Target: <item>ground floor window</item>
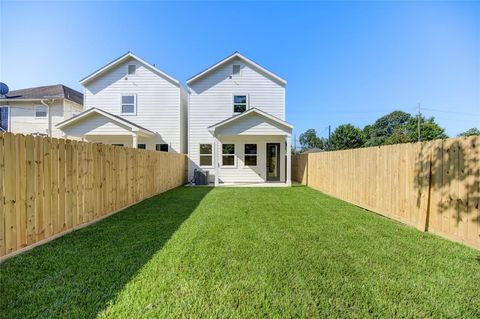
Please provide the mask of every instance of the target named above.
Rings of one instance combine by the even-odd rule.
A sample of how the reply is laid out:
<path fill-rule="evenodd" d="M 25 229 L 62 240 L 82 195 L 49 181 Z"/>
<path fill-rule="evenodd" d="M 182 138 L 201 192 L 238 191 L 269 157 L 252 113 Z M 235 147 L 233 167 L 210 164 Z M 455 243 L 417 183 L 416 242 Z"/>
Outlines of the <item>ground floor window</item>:
<path fill-rule="evenodd" d="M 116 143 L 112 144 L 113 146 L 122 147 L 125 145 L 123 144 Z"/>
<path fill-rule="evenodd" d="M 0 107 L 0 132 L 4 131 L 8 131 L 8 125 L 9 123 L 8 118 L 9 120 L 8 112 L 9 110 L 7 106 L 3 106 L 5 107 Z"/>
<path fill-rule="evenodd" d="M 168 144 L 156 144 L 156 151 L 160 151 L 167 152 L 169 151 L 169 147 Z"/>
<path fill-rule="evenodd" d="M 235 144 L 222 144 L 222 166 L 234 166 L 235 164 Z"/>
<path fill-rule="evenodd" d="M 212 166 L 213 160 L 213 145 L 211 144 L 200 144 L 200 166 Z"/>
<path fill-rule="evenodd" d="M 146 149 L 146 144 L 137 144 L 137 148 L 140 149 Z"/>
<path fill-rule="evenodd" d="M 256 166 L 257 164 L 257 144 L 245 144 L 244 157 L 244 162 L 246 166 Z"/>

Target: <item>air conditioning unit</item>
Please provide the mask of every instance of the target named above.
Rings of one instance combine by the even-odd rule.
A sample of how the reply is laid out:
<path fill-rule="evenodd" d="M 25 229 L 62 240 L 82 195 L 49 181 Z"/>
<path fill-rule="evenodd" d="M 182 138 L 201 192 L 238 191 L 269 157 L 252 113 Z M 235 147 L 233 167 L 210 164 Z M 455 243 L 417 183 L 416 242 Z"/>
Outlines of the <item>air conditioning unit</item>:
<path fill-rule="evenodd" d="M 195 180 L 195 184 L 198 185 L 208 185 L 209 183 L 209 173 L 208 171 L 204 171 L 196 170 L 194 173 Z"/>

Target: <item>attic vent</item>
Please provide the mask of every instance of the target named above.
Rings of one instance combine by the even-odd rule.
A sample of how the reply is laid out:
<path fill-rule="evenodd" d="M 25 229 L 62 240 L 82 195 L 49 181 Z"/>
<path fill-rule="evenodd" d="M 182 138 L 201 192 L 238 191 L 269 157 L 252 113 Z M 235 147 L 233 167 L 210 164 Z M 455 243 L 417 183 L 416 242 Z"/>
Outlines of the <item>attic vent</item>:
<path fill-rule="evenodd" d="M 134 65 L 128 65 L 128 75 L 132 75 L 135 74 L 136 69 L 136 65 L 132 64 Z"/>
<path fill-rule="evenodd" d="M 240 65 L 233 65 L 233 70 L 232 74 L 235 75 L 240 73 Z"/>

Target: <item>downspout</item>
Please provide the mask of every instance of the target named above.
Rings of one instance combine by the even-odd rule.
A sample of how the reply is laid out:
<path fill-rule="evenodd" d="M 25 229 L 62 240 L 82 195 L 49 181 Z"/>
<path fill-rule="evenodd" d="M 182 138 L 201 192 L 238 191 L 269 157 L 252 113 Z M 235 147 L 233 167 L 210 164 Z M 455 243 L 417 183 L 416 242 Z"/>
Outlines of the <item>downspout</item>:
<path fill-rule="evenodd" d="M 44 100 L 40 100 L 40 101 L 43 105 L 47 107 L 48 113 L 48 136 L 51 137 L 52 137 L 52 123 L 51 110 L 50 106 L 54 101 L 54 99 L 51 99 L 50 102 L 50 104 L 45 103 L 45 101 Z"/>

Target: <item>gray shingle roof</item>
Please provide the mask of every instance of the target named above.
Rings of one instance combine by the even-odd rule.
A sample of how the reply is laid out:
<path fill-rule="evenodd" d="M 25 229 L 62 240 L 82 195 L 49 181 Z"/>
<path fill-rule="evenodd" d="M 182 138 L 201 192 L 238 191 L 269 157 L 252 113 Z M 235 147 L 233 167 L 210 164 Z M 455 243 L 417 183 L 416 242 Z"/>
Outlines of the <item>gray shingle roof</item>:
<path fill-rule="evenodd" d="M 76 103 L 83 105 L 83 94 L 66 86 L 61 84 L 46 86 L 22 89 L 11 91 L 5 96 L 0 96 L 0 100 L 12 100 L 35 99 L 43 99 L 62 98 L 67 99 Z"/>

